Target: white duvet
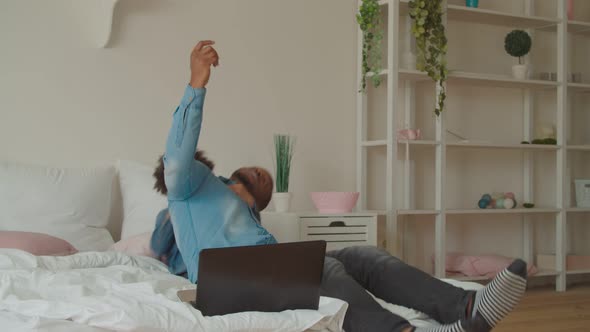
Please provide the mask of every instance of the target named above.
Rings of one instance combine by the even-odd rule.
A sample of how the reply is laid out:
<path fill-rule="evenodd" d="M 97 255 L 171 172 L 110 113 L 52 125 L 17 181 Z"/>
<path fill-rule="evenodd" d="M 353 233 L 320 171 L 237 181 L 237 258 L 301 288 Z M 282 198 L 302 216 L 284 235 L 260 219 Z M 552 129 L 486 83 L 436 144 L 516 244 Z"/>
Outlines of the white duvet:
<path fill-rule="evenodd" d="M 171 275 L 163 264 L 151 258 L 127 255 L 115 252 L 88 252 L 64 257 L 34 256 L 22 251 L 2 249 L 0 253 L 0 325 L 3 331 L 95 331 L 114 330 L 159 331 L 271 331 L 297 332 L 308 330 L 340 331 L 347 306 L 345 302 L 335 299 L 321 297 L 319 311 L 303 310 L 287 311 L 279 313 L 248 312 L 222 316 L 204 317 L 190 305 L 181 302 L 177 297 L 177 290 L 195 288 L 186 279 Z"/>
<path fill-rule="evenodd" d="M 187 280 L 168 273 L 166 266 L 158 261 L 147 257 L 131 256 L 116 252 L 86 252 L 64 257 L 34 256 L 20 250 L 0 249 L 0 326 L 3 331 L 38 331 L 43 332 L 66 331 L 91 332 L 115 330 L 120 331 L 238 331 L 242 332 L 251 331 L 263 332 L 340 331 L 348 304 L 337 299 L 321 297 L 319 311 L 298 310 L 275 313 L 247 312 L 215 317 L 204 317 L 190 305 L 179 301 L 177 291 L 196 287 Z M 383 307 L 409 320 L 415 326 L 424 327 L 438 325 L 425 314 L 376 299 Z M 451 282 L 457 286 L 474 289 L 482 286 L 478 284 Z"/>

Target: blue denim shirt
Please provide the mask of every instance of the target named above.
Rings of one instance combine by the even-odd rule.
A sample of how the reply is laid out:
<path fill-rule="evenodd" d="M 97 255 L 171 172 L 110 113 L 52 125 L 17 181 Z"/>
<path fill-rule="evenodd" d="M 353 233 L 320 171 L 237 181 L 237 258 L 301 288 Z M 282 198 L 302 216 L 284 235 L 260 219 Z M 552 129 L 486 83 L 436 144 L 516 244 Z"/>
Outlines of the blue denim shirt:
<path fill-rule="evenodd" d="M 168 206 L 176 244 L 186 268 L 189 280 L 196 282 L 198 278 L 199 254 L 201 249 L 277 243 L 275 238 L 259 224 L 256 212 L 230 189 L 221 179 L 215 176 L 207 166 L 194 159 L 201 127 L 206 89 L 197 89 L 187 86 L 180 104 L 174 113 L 172 127 L 168 136 L 164 158 L 165 180 L 168 191 Z"/>
<path fill-rule="evenodd" d="M 156 219 L 156 225 L 151 237 L 150 246 L 152 250 L 158 257 L 162 261 L 168 265 L 168 268 L 171 273 L 177 275 L 186 276 L 187 272 L 186 266 L 178 249 L 174 236 L 173 226 L 168 217 L 168 209 L 163 209 L 158 215 Z"/>

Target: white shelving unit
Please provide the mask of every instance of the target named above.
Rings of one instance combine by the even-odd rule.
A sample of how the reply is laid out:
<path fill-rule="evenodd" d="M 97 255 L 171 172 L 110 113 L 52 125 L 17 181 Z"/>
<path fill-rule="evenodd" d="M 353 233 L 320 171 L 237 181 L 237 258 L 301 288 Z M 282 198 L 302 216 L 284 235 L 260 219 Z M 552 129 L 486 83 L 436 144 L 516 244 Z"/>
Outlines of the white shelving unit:
<path fill-rule="evenodd" d="M 549 91 L 556 94 L 555 123 L 558 145 L 514 144 L 500 144 L 496 142 L 465 142 L 447 141 L 446 124 L 446 113 L 434 120 L 434 139 L 406 141 L 396 140 L 396 133 L 400 126 L 398 119 L 404 119 L 412 129 L 415 116 L 417 83 L 431 80 L 425 73 L 415 70 L 400 68 L 398 58 L 402 55 L 400 44 L 410 45 L 410 36 L 400 36 L 400 20 L 405 20 L 408 28 L 408 0 L 380 0 L 382 12 L 386 12 L 387 20 L 385 25 L 387 41 L 384 65 L 385 69 L 376 74 L 383 77 L 387 87 L 386 117 L 385 124 L 387 134 L 384 139 L 367 140 L 368 128 L 367 109 L 368 95 L 359 92 L 357 104 L 357 187 L 361 194 L 358 208 L 364 211 L 367 207 L 368 150 L 375 148 L 385 149 L 385 211 L 387 218 L 388 249 L 394 254 L 403 256 L 403 233 L 400 229 L 409 217 L 428 217 L 434 219 L 434 274 L 438 277 L 450 277 L 462 280 L 484 280 L 488 278 L 469 278 L 446 275 L 445 268 L 447 228 L 447 217 L 463 215 L 521 216 L 523 229 L 522 250 L 524 259 L 530 262 L 534 261 L 534 217 L 540 215 L 555 221 L 555 239 L 556 265 L 554 270 L 541 270 L 536 277 L 555 277 L 557 291 L 564 291 L 566 287 L 566 276 L 573 274 L 589 274 L 590 270 L 567 271 L 565 267 L 567 244 L 567 213 L 589 213 L 590 209 L 570 207 L 568 169 L 568 152 L 581 152 L 590 151 L 590 145 L 567 145 L 567 132 L 568 93 L 590 93 L 590 84 L 567 83 L 568 63 L 568 51 L 567 42 L 569 34 L 590 35 L 590 22 L 568 21 L 566 13 L 566 0 L 557 0 L 557 18 L 535 16 L 533 0 L 525 0 L 525 13 L 520 15 L 485 9 L 480 9 L 445 3 L 446 8 L 443 22 L 446 26 L 450 21 L 527 29 L 532 36 L 537 31 L 549 31 L 556 34 L 557 81 L 539 80 L 519 80 L 506 76 L 450 70 L 447 86 L 490 87 L 508 89 L 517 89 L 523 92 L 523 140 L 529 141 L 534 138 L 534 92 L 539 91 Z M 534 185 L 535 153 L 552 154 L 555 161 L 555 194 L 554 204 L 527 209 L 519 208 L 509 210 L 479 209 L 459 209 L 447 206 L 445 195 L 447 167 L 447 154 L 456 150 L 492 151 L 496 150 L 521 152 L 523 160 L 522 174 L 523 184 L 521 201 L 534 201 Z M 412 193 L 415 176 L 410 155 L 414 149 L 434 149 L 434 166 L 433 205 L 431 209 L 416 209 L 411 202 Z M 361 76 L 361 64 L 362 34 L 359 30 L 358 76 Z M 396 197 L 395 185 L 404 186 L 402 197 Z M 404 103 L 397 103 L 398 90 L 404 94 Z M 436 94 L 434 83 L 432 94 Z"/>

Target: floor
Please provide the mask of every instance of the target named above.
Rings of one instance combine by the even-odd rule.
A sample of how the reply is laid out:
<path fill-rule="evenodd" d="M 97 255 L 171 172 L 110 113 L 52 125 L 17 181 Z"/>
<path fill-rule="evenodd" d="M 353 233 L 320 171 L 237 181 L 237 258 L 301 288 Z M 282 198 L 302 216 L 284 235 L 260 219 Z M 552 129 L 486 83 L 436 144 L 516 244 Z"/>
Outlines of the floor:
<path fill-rule="evenodd" d="M 523 300 L 513 313 L 497 326 L 494 332 L 525 332 L 529 331 L 540 332 L 590 332 L 590 286 L 578 286 L 570 289 L 566 292 L 562 293 L 558 293 L 551 289 L 533 290 L 528 291 Z"/>

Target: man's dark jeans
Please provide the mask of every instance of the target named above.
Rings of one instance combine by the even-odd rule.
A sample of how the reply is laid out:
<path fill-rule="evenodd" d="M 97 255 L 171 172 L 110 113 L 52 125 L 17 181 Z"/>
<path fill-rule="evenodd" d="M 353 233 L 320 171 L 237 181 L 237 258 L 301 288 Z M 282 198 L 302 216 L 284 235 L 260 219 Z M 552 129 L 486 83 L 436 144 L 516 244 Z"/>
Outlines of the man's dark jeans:
<path fill-rule="evenodd" d="M 349 332 L 362 332 L 399 331 L 411 325 L 403 318 L 383 308 L 368 294 L 366 290 L 387 302 L 421 311 L 442 324 L 449 324 L 465 318 L 469 298 L 473 296 L 473 292 L 463 290 L 441 281 L 415 268 L 408 265 L 384 251 L 373 247 L 351 247 L 340 250 L 327 252 L 325 261 L 323 278 L 320 292 L 322 296 L 338 298 L 348 302 L 349 306 L 344 322 L 344 331 Z"/>

